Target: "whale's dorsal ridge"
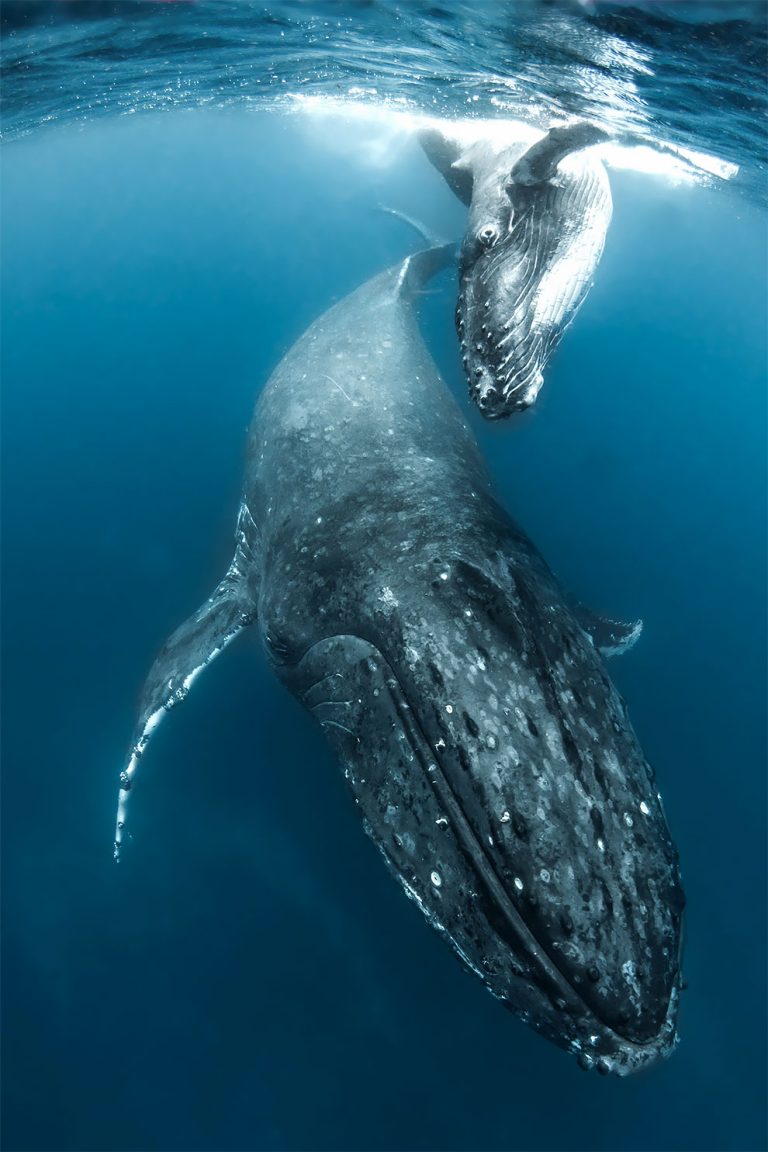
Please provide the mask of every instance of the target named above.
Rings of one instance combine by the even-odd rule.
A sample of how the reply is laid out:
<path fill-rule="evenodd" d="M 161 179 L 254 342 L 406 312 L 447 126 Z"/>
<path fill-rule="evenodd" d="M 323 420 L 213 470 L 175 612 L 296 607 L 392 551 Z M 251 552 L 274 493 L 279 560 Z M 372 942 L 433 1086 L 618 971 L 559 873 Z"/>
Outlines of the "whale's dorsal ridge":
<path fill-rule="evenodd" d="M 236 551 L 229 569 L 210 597 L 183 623 L 168 638 L 155 659 L 142 689 L 138 719 L 131 744 L 127 763 L 120 775 L 120 787 L 114 847 L 115 859 L 119 859 L 120 850 L 125 837 L 125 821 L 128 798 L 138 764 L 153 734 L 166 712 L 185 699 L 194 680 L 236 637 L 256 620 L 256 600 L 251 584 L 255 543 L 255 526 L 246 505 L 242 504 L 239 512 Z"/>

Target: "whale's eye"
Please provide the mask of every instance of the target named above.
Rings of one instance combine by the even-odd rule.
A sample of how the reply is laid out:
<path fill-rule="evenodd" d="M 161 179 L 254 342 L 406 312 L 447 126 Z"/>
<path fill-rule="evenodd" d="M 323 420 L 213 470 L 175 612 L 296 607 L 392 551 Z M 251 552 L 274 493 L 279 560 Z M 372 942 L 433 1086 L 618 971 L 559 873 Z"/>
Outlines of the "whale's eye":
<path fill-rule="evenodd" d="M 494 225 L 488 224 L 479 230 L 478 235 L 479 242 L 486 248 L 491 248 L 496 242 L 498 238 L 498 230 Z"/>

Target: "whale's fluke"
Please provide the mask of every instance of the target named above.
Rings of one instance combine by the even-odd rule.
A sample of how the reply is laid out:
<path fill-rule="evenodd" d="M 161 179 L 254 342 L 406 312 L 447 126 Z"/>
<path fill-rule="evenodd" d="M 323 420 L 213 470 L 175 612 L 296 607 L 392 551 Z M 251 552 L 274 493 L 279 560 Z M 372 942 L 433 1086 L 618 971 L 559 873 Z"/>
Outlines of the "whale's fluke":
<path fill-rule="evenodd" d="M 125 768 L 120 772 L 120 786 L 113 856 L 118 860 L 125 835 L 125 821 L 128 798 L 139 761 L 165 713 L 185 699 L 193 682 L 204 668 L 242 631 L 256 620 L 256 604 L 248 588 L 247 576 L 252 562 L 253 546 L 249 539 L 250 515 L 243 504 L 238 522 L 238 544 L 235 556 L 225 576 L 205 603 L 171 634 L 157 656 L 144 683 L 139 704 L 139 714 Z"/>

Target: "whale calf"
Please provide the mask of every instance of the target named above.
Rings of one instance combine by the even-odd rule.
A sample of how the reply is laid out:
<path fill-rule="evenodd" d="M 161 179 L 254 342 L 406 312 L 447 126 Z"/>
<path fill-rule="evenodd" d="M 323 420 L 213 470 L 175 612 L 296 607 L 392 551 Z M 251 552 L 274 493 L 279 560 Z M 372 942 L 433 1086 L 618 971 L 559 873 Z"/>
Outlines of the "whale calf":
<path fill-rule="evenodd" d="M 456 320 L 470 395 L 485 417 L 495 420 L 531 406 L 541 389 L 545 365 L 584 300 L 602 252 L 613 209 L 607 173 L 600 161 L 579 151 L 609 139 L 605 132 L 591 124 L 580 123 L 551 130 L 531 146 L 494 131 L 470 141 L 437 128 L 423 129 L 418 136 L 428 157 L 469 210 L 469 219 L 459 258 L 460 286 Z"/>
<path fill-rule="evenodd" d="M 280 362 L 258 398 L 248 438 L 247 459 L 232 563 L 212 595 L 166 642 L 147 677 L 127 764 L 121 773 L 115 851 L 121 851 L 133 781 L 152 732 L 211 660 L 246 628 L 257 629 L 274 672 L 316 719 L 335 750 L 368 833 L 406 892 L 489 990 L 538 1032 L 577 1055 L 583 1067 L 626 1074 L 667 1056 L 676 1041 L 683 897 L 676 856 L 654 780 L 600 654 L 631 644 L 639 627 L 596 618 L 566 593 L 528 539 L 494 498 L 479 450 L 420 336 L 413 295 L 455 255 L 452 246 L 422 251 L 374 277 L 317 319 Z"/>

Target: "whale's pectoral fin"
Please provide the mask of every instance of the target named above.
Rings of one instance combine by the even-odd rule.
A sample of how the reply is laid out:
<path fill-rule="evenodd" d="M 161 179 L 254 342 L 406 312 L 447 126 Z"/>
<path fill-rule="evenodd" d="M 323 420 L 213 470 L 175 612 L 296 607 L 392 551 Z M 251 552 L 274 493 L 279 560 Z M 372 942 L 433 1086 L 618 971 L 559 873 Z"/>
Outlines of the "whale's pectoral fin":
<path fill-rule="evenodd" d="M 531 146 L 515 164 L 511 170 L 510 181 L 511 185 L 531 186 L 540 184 L 552 179 L 561 160 L 568 154 L 606 141 L 610 138 L 608 133 L 594 125 L 584 122 L 580 122 L 570 126 L 553 128 L 541 139 Z"/>
<path fill-rule="evenodd" d="M 463 149 L 460 142 L 438 129 L 424 129 L 418 133 L 418 139 L 429 160 L 445 179 L 449 186 L 464 204 L 469 206 L 472 198 L 473 184 L 472 169 L 461 164 Z"/>
<path fill-rule="evenodd" d="M 256 607 L 247 590 L 245 578 L 238 566 L 239 552 L 229 571 L 208 600 L 169 637 L 152 665 L 142 690 L 138 718 L 126 767 L 121 772 L 114 854 L 117 860 L 125 834 L 125 819 L 128 796 L 134 780 L 136 769 L 153 733 L 167 711 L 185 699 L 193 682 L 206 666 L 242 631 L 256 620 Z"/>
<path fill-rule="evenodd" d="M 591 639 L 597 649 L 606 657 L 623 654 L 633 646 L 641 634 L 643 627 L 642 619 L 632 622 L 625 622 L 598 615 L 580 603 L 573 603 L 572 608 L 573 614 L 581 628 Z"/>
<path fill-rule="evenodd" d="M 520 554 L 513 563 L 508 556 L 502 561 L 502 569 L 506 568 L 506 574 L 483 573 L 473 565 L 460 561 L 460 568 L 473 573 L 472 582 L 475 589 L 483 588 L 486 611 L 508 632 L 514 634 L 520 625 L 510 591 L 509 581 L 517 585 L 517 598 L 523 593 L 525 582 L 518 579 L 527 565 L 529 586 L 542 589 L 558 587 L 558 596 L 563 598 L 573 618 L 579 627 L 589 638 L 597 650 L 605 657 L 623 654 L 633 646 L 642 633 L 643 621 L 625 622 L 597 614 L 575 598 L 561 586 L 539 553 L 518 534 L 515 543 Z M 525 565 L 519 563 L 524 557 Z"/>

